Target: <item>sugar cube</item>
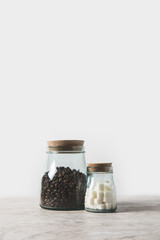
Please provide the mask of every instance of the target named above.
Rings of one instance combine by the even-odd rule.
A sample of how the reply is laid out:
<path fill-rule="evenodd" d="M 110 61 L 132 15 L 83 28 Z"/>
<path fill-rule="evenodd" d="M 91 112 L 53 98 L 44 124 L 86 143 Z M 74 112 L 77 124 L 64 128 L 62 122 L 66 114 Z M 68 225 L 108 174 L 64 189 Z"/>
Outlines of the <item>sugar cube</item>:
<path fill-rule="evenodd" d="M 97 182 L 96 186 L 96 190 L 99 191 L 104 191 L 104 184 L 102 183 Z"/>
<path fill-rule="evenodd" d="M 103 200 L 103 202 L 108 203 L 112 203 L 112 198 L 110 197 L 104 197 Z"/>
<path fill-rule="evenodd" d="M 112 193 L 109 189 L 108 191 L 104 191 L 104 197 L 112 197 Z"/>
<path fill-rule="evenodd" d="M 105 206 L 106 206 L 106 210 L 107 210 L 111 209 L 111 205 L 112 207 L 111 203 L 106 203 Z"/>
<path fill-rule="evenodd" d="M 101 198 L 97 198 L 99 199 L 94 199 L 94 204 L 102 204 L 103 203 L 103 199 Z"/>
<path fill-rule="evenodd" d="M 106 209 L 106 205 L 104 204 L 98 204 L 96 208 L 100 210 Z"/>

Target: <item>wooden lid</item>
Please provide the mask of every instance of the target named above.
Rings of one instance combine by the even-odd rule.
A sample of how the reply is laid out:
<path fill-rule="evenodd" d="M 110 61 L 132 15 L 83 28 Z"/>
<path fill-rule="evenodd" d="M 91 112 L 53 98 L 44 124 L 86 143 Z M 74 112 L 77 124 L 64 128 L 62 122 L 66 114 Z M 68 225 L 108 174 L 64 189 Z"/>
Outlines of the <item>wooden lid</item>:
<path fill-rule="evenodd" d="M 112 164 L 113 163 L 88 163 L 88 168 L 90 172 L 110 172 Z"/>
<path fill-rule="evenodd" d="M 52 141 L 48 141 L 47 144 L 48 142 L 48 147 L 50 151 L 82 151 L 84 142 L 84 140 L 54 140 Z"/>
<path fill-rule="evenodd" d="M 67 146 L 83 146 L 84 142 L 84 140 L 55 140 L 51 141 L 48 141 L 48 146 L 52 147 Z"/>

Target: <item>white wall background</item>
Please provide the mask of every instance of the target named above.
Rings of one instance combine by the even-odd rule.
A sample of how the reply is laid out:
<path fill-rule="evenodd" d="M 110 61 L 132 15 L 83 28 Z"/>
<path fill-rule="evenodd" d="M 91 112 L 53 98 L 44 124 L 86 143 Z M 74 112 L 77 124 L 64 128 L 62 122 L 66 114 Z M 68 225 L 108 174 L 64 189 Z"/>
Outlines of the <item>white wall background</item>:
<path fill-rule="evenodd" d="M 109 161 L 113 162 L 115 181 L 119 195 L 138 194 L 160 194 L 160 80 L 160 2 L 152 0 L 116 1 L 86 0 L 74 1 L 43 1 L 37 0 L 14 1 L 0 1 L 0 122 L 0 197 L 15 196 L 38 196 L 40 179 L 45 160 L 45 144 L 48 139 L 86 139 L 86 162 L 98 162 Z"/>

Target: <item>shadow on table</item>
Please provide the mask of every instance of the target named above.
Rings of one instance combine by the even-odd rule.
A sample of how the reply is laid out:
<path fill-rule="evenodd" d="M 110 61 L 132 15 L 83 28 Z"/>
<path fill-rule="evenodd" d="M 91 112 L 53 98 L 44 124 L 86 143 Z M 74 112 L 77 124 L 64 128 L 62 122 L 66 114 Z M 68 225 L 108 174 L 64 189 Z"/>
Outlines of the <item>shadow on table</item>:
<path fill-rule="evenodd" d="M 160 211 L 160 202 L 156 201 L 157 202 L 153 201 L 149 201 L 143 200 L 145 201 L 140 200 L 142 201 L 128 201 L 118 202 L 118 205 L 117 212 L 135 212 L 152 211 Z"/>

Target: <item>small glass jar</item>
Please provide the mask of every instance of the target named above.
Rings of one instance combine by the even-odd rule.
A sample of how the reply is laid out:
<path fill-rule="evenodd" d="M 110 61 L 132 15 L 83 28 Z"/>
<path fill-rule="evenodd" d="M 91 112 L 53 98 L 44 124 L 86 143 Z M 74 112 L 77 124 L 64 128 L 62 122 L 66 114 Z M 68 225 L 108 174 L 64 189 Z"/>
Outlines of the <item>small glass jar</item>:
<path fill-rule="evenodd" d="M 85 198 L 85 209 L 86 211 L 95 212 L 105 212 L 103 213 L 113 212 L 116 210 L 117 206 L 116 194 L 116 190 L 114 182 L 113 177 L 112 163 L 92 163 L 88 164 L 88 173 L 87 171 L 88 176 L 86 193 Z"/>
<path fill-rule="evenodd" d="M 58 141 L 49 141 L 48 143 L 47 160 L 44 173 L 42 178 L 41 187 L 41 194 L 40 205 L 42 208 L 60 210 L 77 210 L 84 209 L 84 201 L 86 186 L 87 177 L 86 176 L 87 169 L 85 160 L 84 141 L 78 140 L 60 140 Z"/>

